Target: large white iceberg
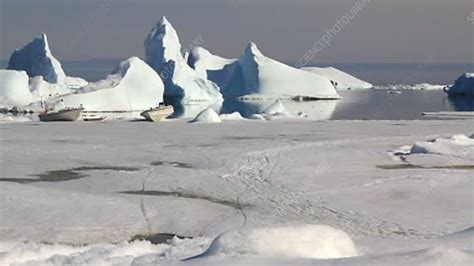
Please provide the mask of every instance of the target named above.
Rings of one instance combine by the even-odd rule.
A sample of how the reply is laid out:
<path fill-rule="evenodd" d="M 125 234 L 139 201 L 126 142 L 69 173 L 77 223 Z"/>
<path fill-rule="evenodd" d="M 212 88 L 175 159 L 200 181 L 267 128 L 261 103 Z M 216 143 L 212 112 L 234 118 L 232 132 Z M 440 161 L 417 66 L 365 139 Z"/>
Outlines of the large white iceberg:
<path fill-rule="evenodd" d="M 33 101 L 34 97 L 30 91 L 29 86 L 29 79 L 27 74 L 25 71 L 7 70 L 0 70 L 0 103 L 7 107 L 16 107 L 25 105 Z"/>
<path fill-rule="evenodd" d="M 154 106 L 163 101 L 164 86 L 158 74 L 142 60 L 136 57 L 132 57 L 120 63 L 106 79 L 91 83 L 77 90 L 74 93 L 61 96 L 65 105 L 69 107 L 77 107 L 81 105 L 88 111 L 138 111 L 147 109 Z M 60 104 L 58 96 L 55 100 L 56 105 Z"/>
<path fill-rule="evenodd" d="M 325 77 L 331 80 L 337 89 L 341 90 L 350 89 L 369 89 L 373 87 L 373 85 L 365 81 L 359 79 L 334 67 L 327 67 L 323 68 L 317 67 L 305 67 L 300 69 L 315 73 Z"/>
<path fill-rule="evenodd" d="M 50 83 L 58 84 L 62 84 L 65 82 L 66 76 L 59 61 L 54 57 L 50 50 L 46 34 L 43 33 L 41 36 L 37 37 L 31 42 L 22 48 L 14 51 L 9 60 L 8 69 L 15 70 L 23 70 L 27 72 L 28 76 L 32 77 L 37 76 L 43 76 L 44 80 Z"/>
<path fill-rule="evenodd" d="M 180 99 L 182 104 L 195 101 L 222 101 L 222 96 L 219 88 L 215 83 L 204 78 L 197 74 L 195 70 L 188 66 L 185 58 L 181 50 L 181 45 L 177 33 L 173 27 L 164 16 L 152 29 L 145 42 L 145 50 L 146 62 L 158 73 L 159 73 L 165 84 L 165 95 L 168 97 L 175 97 Z"/>
<path fill-rule="evenodd" d="M 267 57 L 262 54 L 254 43 L 249 43 L 245 50 L 239 59 L 227 59 L 213 55 L 207 51 L 201 48 L 193 50 L 189 57 L 188 61 L 196 70 L 200 75 L 209 79 L 217 83 L 222 89 L 223 94 L 226 98 L 237 97 L 250 97 L 271 99 L 280 98 L 284 98 L 303 97 L 317 99 L 336 99 L 340 98 L 330 80 L 320 75 L 297 69 Z"/>
<path fill-rule="evenodd" d="M 445 91 L 450 95 L 474 95 L 474 73 L 465 73 L 458 78 L 453 85 L 446 88 Z"/>
<path fill-rule="evenodd" d="M 238 59 L 228 59 L 212 54 L 207 50 L 201 47 L 196 47 L 190 52 L 188 59 L 188 64 L 202 77 L 210 80 L 216 83 L 220 87 L 222 95 L 226 98 L 233 98 L 252 93 L 246 90 L 241 68 Z"/>

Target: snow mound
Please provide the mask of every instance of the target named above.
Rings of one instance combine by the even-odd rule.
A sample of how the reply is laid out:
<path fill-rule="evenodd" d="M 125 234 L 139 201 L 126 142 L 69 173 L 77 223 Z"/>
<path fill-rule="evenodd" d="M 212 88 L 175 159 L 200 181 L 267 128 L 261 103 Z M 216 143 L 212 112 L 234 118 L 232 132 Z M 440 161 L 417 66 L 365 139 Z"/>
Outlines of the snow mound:
<path fill-rule="evenodd" d="M 31 93 L 29 89 L 29 79 L 27 74 L 25 71 L 7 70 L 0 70 L 0 103 L 7 107 L 22 106 L 27 104 L 33 101 L 34 97 Z"/>
<path fill-rule="evenodd" d="M 275 97 L 273 98 L 290 97 L 305 97 L 317 99 L 336 99 L 340 98 L 330 80 L 317 74 L 294 68 L 267 57 L 263 55 L 254 43 L 249 43 L 239 60 L 239 64 L 242 70 L 246 90 L 243 92 L 246 94 L 256 94 Z"/>
<path fill-rule="evenodd" d="M 276 100 L 276 101 L 265 109 L 262 114 L 271 117 L 293 117 L 293 115 L 286 109 L 281 100 Z"/>
<path fill-rule="evenodd" d="M 323 68 L 315 67 L 305 67 L 300 69 L 315 73 L 325 77 L 331 80 L 337 89 L 341 90 L 346 89 L 369 89 L 373 87 L 373 85 L 365 81 L 359 79 L 334 67 L 327 67 Z"/>
<path fill-rule="evenodd" d="M 240 113 L 238 112 L 232 112 L 234 113 L 226 114 L 220 114 L 219 116 L 221 120 L 242 120 L 244 119 Z"/>
<path fill-rule="evenodd" d="M 41 36 L 37 37 L 31 42 L 22 48 L 13 52 L 9 60 L 8 69 L 15 70 L 23 70 L 27 72 L 28 76 L 32 77 L 40 75 L 49 83 L 59 84 L 63 84 L 66 78 L 66 76 L 59 61 L 54 57 L 50 50 L 46 34 L 43 33 Z"/>
<path fill-rule="evenodd" d="M 64 103 L 69 107 L 76 107 L 81 105 L 88 111 L 138 111 L 147 109 L 163 101 L 164 86 L 160 78 L 155 71 L 151 68 L 143 61 L 135 56 L 120 63 L 106 79 L 93 83 L 87 85 L 76 90 L 74 93 L 63 96 Z M 57 102 L 59 97 L 55 97 Z"/>
<path fill-rule="evenodd" d="M 407 145 L 401 147 L 395 150 L 391 151 L 391 154 L 402 157 L 401 158 L 404 162 L 425 167 L 447 167 L 445 168 L 460 166 L 471 166 L 474 162 L 474 138 L 460 134 L 449 137 L 442 137 L 427 141 L 420 141 L 411 146 Z"/>
<path fill-rule="evenodd" d="M 445 155 L 466 158 L 474 160 L 474 139 L 468 137 L 464 135 L 460 134 L 461 135 L 455 135 L 449 138 L 438 138 L 431 141 L 418 142 L 413 145 L 410 150 L 410 154 L 432 154 Z"/>
<path fill-rule="evenodd" d="M 146 62 L 158 73 L 159 73 L 165 84 L 165 95 L 169 97 L 175 97 L 180 99 L 181 103 L 187 103 L 195 101 L 222 101 L 222 96 L 220 92 L 220 88 L 213 82 L 206 79 L 199 75 L 195 70 L 188 66 L 186 60 L 181 51 L 181 45 L 176 31 L 164 16 L 152 29 L 145 41 L 145 50 Z"/>
<path fill-rule="evenodd" d="M 292 226 L 270 227 L 258 228 L 227 232 L 220 235 L 213 241 L 204 256 L 213 255 L 221 255 L 234 257 L 250 255 L 270 257 L 288 258 L 308 258 L 325 259 L 357 256 L 358 253 L 354 244 L 350 237 L 343 231 L 328 226 L 320 225 L 302 225 L 300 226 Z"/>
<path fill-rule="evenodd" d="M 458 78 L 452 86 L 447 87 L 445 91 L 450 95 L 474 95 L 474 73 L 465 73 Z"/>
<path fill-rule="evenodd" d="M 202 123 L 221 123 L 221 119 L 217 113 L 212 109 L 211 108 L 207 108 L 198 114 L 191 122 L 193 123 L 197 122 Z"/>
<path fill-rule="evenodd" d="M 421 83 L 419 84 L 407 85 L 401 84 L 397 85 L 393 85 L 375 86 L 374 89 L 383 90 L 389 90 L 393 91 L 404 90 L 442 90 L 447 86 L 445 85 L 437 85 L 425 83 Z"/>

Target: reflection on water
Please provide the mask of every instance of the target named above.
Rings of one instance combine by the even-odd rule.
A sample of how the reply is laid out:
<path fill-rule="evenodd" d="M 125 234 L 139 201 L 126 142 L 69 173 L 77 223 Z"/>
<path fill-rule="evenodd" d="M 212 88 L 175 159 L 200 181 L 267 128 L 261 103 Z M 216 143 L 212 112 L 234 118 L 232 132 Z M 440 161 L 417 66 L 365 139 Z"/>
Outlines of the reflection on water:
<path fill-rule="evenodd" d="M 303 112 L 310 120 L 376 120 L 423 119 L 422 112 L 455 111 L 474 111 L 474 97 L 448 97 L 443 91 L 432 91 L 402 90 L 397 94 L 392 94 L 385 90 L 361 90 L 357 91 L 341 91 L 342 100 L 318 101 L 282 101 L 283 104 L 290 113 L 296 116 Z M 219 113 L 229 113 L 238 112 L 244 117 L 248 118 L 252 115 L 261 113 L 269 106 L 275 102 L 272 100 L 252 101 L 230 100 L 226 100 L 221 104 L 198 103 L 191 105 L 180 106 L 176 105 L 177 112 L 174 117 L 180 117 L 191 118 L 197 115 L 201 111 L 210 107 Z"/>
<path fill-rule="evenodd" d="M 474 96 L 448 96 L 447 99 L 452 107 L 455 111 L 474 111 Z"/>
<path fill-rule="evenodd" d="M 336 100 L 305 101 L 300 102 L 287 100 L 289 101 L 281 101 L 285 107 L 291 114 L 295 115 L 303 114 L 307 115 L 307 118 L 314 120 L 328 120 L 332 118 L 332 115 L 336 108 L 338 101 Z M 242 116 L 247 118 L 254 114 L 260 114 L 271 105 L 275 102 L 274 100 L 256 101 L 225 100 L 221 113 L 228 113 L 239 112 Z"/>
<path fill-rule="evenodd" d="M 448 97 L 443 91 L 432 91 L 400 90 L 400 94 L 391 94 L 385 90 L 360 90 L 358 91 L 340 91 L 343 100 L 302 101 L 302 102 L 286 100 L 281 102 L 288 111 L 295 116 L 303 113 L 308 119 L 315 120 L 401 120 L 423 119 L 422 112 L 454 111 L 474 111 L 474 97 L 463 96 L 455 97 Z M 276 101 L 272 100 L 251 101 L 226 100 L 222 103 L 198 102 L 182 106 L 178 101 L 167 101 L 166 104 L 172 104 L 175 110 L 172 118 L 178 118 L 191 119 L 204 109 L 211 108 L 221 114 L 239 112 L 243 117 L 248 118 L 255 114 L 259 114 Z M 116 120 L 142 120 L 139 112 L 124 112 L 88 113 L 84 112 L 83 117 L 90 115 L 99 116 L 105 116 L 109 119 Z M 33 120 L 37 120 L 36 115 L 32 115 Z"/>
<path fill-rule="evenodd" d="M 396 120 L 403 119 L 410 120 L 423 118 L 422 113 L 427 112 L 452 111 L 474 111 L 474 98 L 462 98 L 458 99 L 450 98 L 442 91 L 401 90 L 399 94 L 390 94 L 385 90 L 365 90 L 361 91 L 345 91 L 340 93 L 343 98 L 339 103 L 332 118 L 334 120 L 348 119 L 349 120 L 359 119 L 372 120 Z"/>

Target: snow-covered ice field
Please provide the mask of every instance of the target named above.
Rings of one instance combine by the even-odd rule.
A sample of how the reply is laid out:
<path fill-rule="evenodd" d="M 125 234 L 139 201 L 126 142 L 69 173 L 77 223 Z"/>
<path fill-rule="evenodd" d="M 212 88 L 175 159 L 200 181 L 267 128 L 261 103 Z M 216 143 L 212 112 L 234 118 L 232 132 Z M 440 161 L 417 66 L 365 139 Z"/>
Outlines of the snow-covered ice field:
<path fill-rule="evenodd" d="M 21 263 L 28 265 L 62 264 L 83 265 L 150 265 L 175 263 L 184 259 L 183 264 L 305 264 L 318 265 L 389 264 L 448 264 L 469 265 L 474 261 L 473 173 L 474 167 L 473 120 L 328 121 L 316 122 L 298 119 L 282 119 L 270 121 L 225 120 L 217 124 L 187 123 L 182 120 L 166 121 L 157 124 L 143 122 L 107 121 L 100 123 L 51 123 L 29 122 L 0 124 L 1 153 L 0 200 L 0 264 Z M 176 238 L 158 245 L 132 239 L 157 234 L 170 234 L 189 238 L 184 240 Z"/>

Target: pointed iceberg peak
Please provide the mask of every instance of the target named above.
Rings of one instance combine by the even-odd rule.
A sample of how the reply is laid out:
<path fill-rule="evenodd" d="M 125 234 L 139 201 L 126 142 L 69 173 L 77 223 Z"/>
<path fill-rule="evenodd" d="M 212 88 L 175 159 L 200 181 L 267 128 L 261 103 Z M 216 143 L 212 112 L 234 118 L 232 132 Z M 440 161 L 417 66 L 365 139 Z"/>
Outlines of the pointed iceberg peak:
<path fill-rule="evenodd" d="M 262 57 L 263 55 L 254 42 L 249 42 L 244 52 L 244 54 L 251 55 L 258 57 Z"/>
<path fill-rule="evenodd" d="M 17 70 L 23 70 L 27 72 L 28 76 L 32 77 L 37 76 L 43 76 L 44 80 L 50 83 L 59 84 L 64 83 L 66 76 L 59 61 L 54 57 L 50 49 L 46 33 L 43 33 L 38 36 L 32 41 L 20 49 L 15 50 L 10 57 L 8 69 Z"/>

